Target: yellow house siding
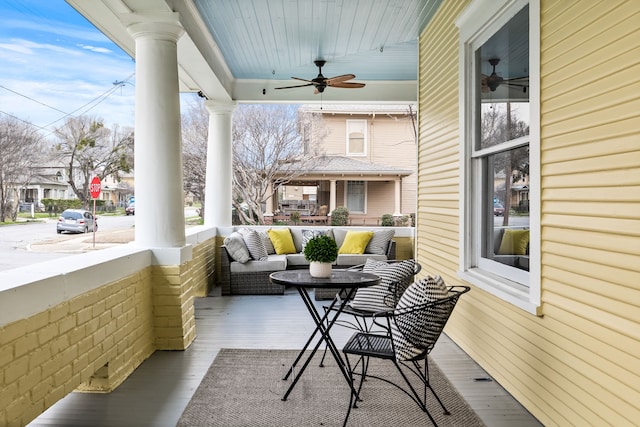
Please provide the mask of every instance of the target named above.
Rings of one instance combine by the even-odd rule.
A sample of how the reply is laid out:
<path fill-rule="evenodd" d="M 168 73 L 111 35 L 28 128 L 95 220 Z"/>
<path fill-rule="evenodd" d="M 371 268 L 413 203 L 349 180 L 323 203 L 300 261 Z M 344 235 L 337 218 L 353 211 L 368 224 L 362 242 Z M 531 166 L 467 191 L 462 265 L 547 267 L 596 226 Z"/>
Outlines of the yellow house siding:
<path fill-rule="evenodd" d="M 445 331 L 545 425 L 635 425 L 640 415 L 640 1 L 541 1 L 541 127 L 540 131 L 541 187 L 541 293 L 543 317 L 536 317 L 475 287 L 461 299 Z M 449 284 L 462 283 L 456 274 L 459 261 L 459 200 L 458 33 L 453 21 L 469 2 L 445 2 L 420 38 L 418 196 L 417 258 L 428 274 L 441 274 Z"/>
<path fill-rule="evenodd" d="M 463 9 L 464 4 L 456 2 L 444 2 L 433 21 L 422 36 L 420 46 L 419 117 L 418 180 L 418 228 L 417 252 L 425 274 L 440 274 L 451 281 L 457 268 L 458 247 L 459 153 L 458 109 L 457 32 L 453 20 Z"/>

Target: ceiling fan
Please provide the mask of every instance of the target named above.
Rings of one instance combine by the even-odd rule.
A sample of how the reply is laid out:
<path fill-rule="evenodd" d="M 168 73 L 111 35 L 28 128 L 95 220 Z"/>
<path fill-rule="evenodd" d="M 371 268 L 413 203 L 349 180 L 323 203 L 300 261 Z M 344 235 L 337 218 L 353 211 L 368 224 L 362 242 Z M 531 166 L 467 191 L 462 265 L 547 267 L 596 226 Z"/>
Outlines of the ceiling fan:
<path fill-rule="evenodd" d="M 323 93 L 327 87 L 344 88 L 361 88 L 365 86 L 365 83 L 349 82 L 346 81 L 356 78 L 355 74 L 347 74 L 329 78 L 324 77 L 322 73 L 322 68 L 326 62 L 325 60 L 317 60 L 313 62 L 319 68 L 319 72 L 318 76 L 310 80 L 297 77 L 290 77 L 293 79 L 302 81 L 307 83 L 299 85 L 280 87 L 274 89 L 286 89 L 310 86 L 314 86 L 315 88 L 314 94 Z"/>
<path fill-rule="evenodd" d="M 529 85 L 520 83 L 514 83 L 515 80 L 521 82 L 528 79 L 528 76 L 519 77 L 517 78 L 505 79 L 496 73 L 496 67 L 501 60 L 498 58 L 493 58 L 488 60 L 493 68 L 491 76 L 482 75 L 481 86 L 481 92 L 486 93 L 490 92 L 494 92 L 501 85 L 507 85 L 517 87 L 522 87 L 524 92 L 526 92 Z"/>

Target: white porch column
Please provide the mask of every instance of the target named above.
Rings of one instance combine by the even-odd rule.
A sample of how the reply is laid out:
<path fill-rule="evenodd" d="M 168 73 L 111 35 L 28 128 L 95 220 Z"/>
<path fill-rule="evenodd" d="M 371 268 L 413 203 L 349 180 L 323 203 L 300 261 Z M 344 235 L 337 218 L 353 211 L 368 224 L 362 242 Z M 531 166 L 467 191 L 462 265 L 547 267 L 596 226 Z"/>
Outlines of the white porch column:
<path fill-rule="evenodd" d="M 401 180 L 397 178 L 394 182 L 395 185 L 394 190 L 394 211 L 393 215 L 394 217 L 398 217 L 402 216 L 401 211 Z"/>
<path fill-rule="evenodd" d="M 336 208 L 336 180 L 331 178 L 330 183 L 330 201 L 329 210 L 328 214 L 330 215 Z"/>
<path fill-rule="evenodd" d="M 177 57 L 177 41 L 184 31 L 175 12 L 149 15 L 133 14 L 127 17 L 131 23 L 127 29 L 135 39 L 136 62 L 135 129 L 135 173 L 136 199 L 135 244 L 153 248 L 172 248 L 185 246 L 185 237 L 180 114 Z"/>
<path fill-rule="evenodd" d="M 274 195 L 272 182 L 268 184 L 267 192 L 268 196 L 265 202 L 265 211 L 263 215 L 266 216 L 273 216 L 273 197 Z"/>
<path fill-rule="evenodd" d="M 205 192 L 204 224 L 208 226 L 223 227 L 230 227 L 232 222 L 232 114 L 236 103 L 224 102 L 217 102 L 213 100 L 206 100 L 205 105 L 209 113 L 209 121 L 207 151 L 207 162 Z"/>

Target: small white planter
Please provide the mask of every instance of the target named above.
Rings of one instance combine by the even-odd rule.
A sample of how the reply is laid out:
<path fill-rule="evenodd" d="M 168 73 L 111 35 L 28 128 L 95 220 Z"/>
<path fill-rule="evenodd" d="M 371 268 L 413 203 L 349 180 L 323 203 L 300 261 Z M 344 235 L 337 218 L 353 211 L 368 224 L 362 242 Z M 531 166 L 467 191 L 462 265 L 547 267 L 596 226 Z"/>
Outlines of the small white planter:
<path fill-rule="evenodd" d="M 326 263 L 311 261 L 309 267 L 309 272 L 312 277 L 321 278 L 327 278 L 331 277 L 332 267 L 332 263 Z"/>

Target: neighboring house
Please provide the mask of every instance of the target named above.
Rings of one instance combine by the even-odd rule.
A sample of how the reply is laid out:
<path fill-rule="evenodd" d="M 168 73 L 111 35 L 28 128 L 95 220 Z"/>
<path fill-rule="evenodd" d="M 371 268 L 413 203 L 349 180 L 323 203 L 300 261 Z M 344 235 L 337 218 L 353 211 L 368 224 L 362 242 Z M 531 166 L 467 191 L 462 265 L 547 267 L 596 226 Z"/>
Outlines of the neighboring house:
<path fill-rule="evenodd" d="M 36 171 L 28 184 L 19 186 L 19 203 L 34 203 L 38 206 L 45 199 L 76 199 L 77 197 L 68 183 L 65 167 L 60 165 L 44 165 L 35 168 Z M 134 194 L 134 182 L 133 173 L 120 173 L 120 179 L 116 180 L 113 176 L 109 176 L 102 180 L 102 186 L 100 195 L 98 199 L 110 202 L 117 206 L 125 206 L 130 196 Z M 75 179 L 81 179 L 80 175 Z"/>
<path fill-rule="evenodd" d="M 119 172 L 119 179 L 117 179 L 112 175 L 106 177 L 102 181 L 101 193 L 99 198 L 107 201 L 118 207 L 126 207 L 131 197 L 135 194 L 134 176 L 133 172 Z"/>
<path fill-rule="evenodd" d="M 69 197 L 73 194 L 67 182 L 64 167 L 55 165 L 42 165 L 34 168 L 34 174 L 27 184 L 19 185 L 19 203 L 35 203 L 37 207 L 41 204 L 43 199 L 64 199 Z"/>
<path fill-rule="evenodd" d="M 282 213 L 288 213 L 298 205 L 302 214 L 316 214 L 322 205 L 328 207 L 329 213 L 337 207 L 343 206 L 349 209 L 351 218 L 365 218 L 375 221 L 385 214 L 400 216 L 414 214 L 416 210 L 417 177 L 416 166 L 415 106 L 404 105 L 307 105 L 300 107 L 304 111 L 322 115 L 321 125 L 326 131 L 323 140 L 310 140 L 305 143 L 318 148 L 324 154 L 310 169 L 301 171 L 298 177 L 282 189 L 277 209 Z"/>
<path fill-rule="evenodd" d="M 442 3 L 439 10 L 420 37 L 419 153 L 418 158 L 419 190 L 416 256 L 426 272 L 441 275 L 449 285 L 472 285 L 472 291 L 461 299 L 446 329 L 447 334 L 545 425 L 636 425 L 640 416 L 640 118 L 640 2 L 528 1 L 473 0 Z M 518 230 L 529 239 L 519 258 L 527 263 L 510 264 L 495 250 L 500 228 Z M 528 200 L 528 214 L 513 215 L 507 219 L 493 216 L 493 200 L 504 202 L 505 186 L 509 184 L 512 207 Z M 511 113 L 503 128 L 486 120 L 496 108 Z M 494 85 L 499 79 L 490 79 L 493 69 L 488 60 L 500 58 L 495 74 L 519 86 Z M 510 169 L 517 175 L 506 181 Z"/>

